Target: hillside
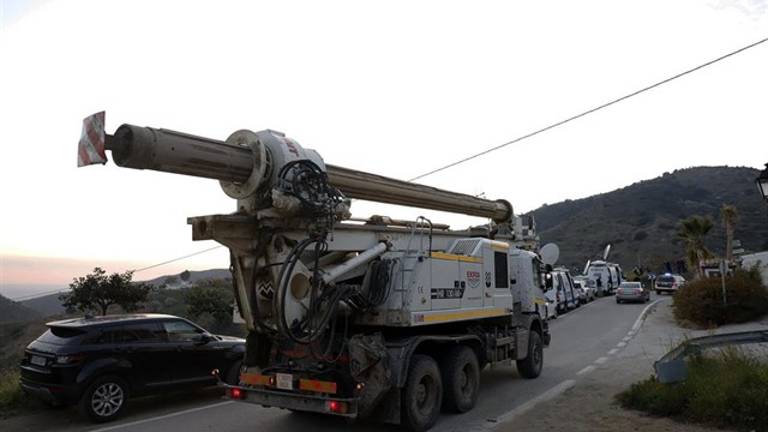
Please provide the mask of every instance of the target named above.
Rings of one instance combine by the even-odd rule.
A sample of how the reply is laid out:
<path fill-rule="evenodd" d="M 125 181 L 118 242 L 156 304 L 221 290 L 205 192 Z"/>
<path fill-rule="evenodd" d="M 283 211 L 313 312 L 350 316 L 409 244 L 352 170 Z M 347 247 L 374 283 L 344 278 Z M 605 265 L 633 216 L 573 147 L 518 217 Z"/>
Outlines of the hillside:
<path fill-rule="evenodd" d="M 34 320 L 40 317 L 38 313 L 31 309 L 19 303 L 13 301 L 1 295 L 0 296 L 0 323 L 24 322 Z"/>
<path fill-rule="evenodd" d="M 642 181 L 614 191 L 578 200 L 570 200 L 540 207 L 532 212 L 535 216 L 538 230 L 543 243 L 554 242 L 560 246 L 561 252 L 560 264 L 581 270 L 586 260 L 598 257 L 606 244 L 613 244 L 610 260 L 620 263 L 626 271 L 637 265 L 649 266 L 656 271 L 662 271 L 664 261 L 675 261 L 683 256 L 683 246 L 676 238 L 676 228 L 680 219 L 696 214 L 708 216 L 714 221 L 714 227 L 707 239 L 707 245 L 716 254 L 723 254 L 725 240 L 719 212 L 723 203 L 735 205 L 740 213 L 734 237 L 740 240 L 747 251 L 768 250 L 768 210 L 754 182 L 760 171 L 751 168 L 737 167 L 696 167 L 674 171 L 650 180 Z"/>
<path fill-rule="evenodd" d="M 65 310 L 59 299 L 59 293 L 56 293 L 21 301 L 21 304 L 26 307 L 33 310 L 42 316 L 50 316 L 64 313 Z"/>
<path fill-rule="evenodd" d="M 171 275 L 166 275 L 142 282 L 153 285 L 157 287 L 163 287 L 171 290 L 189 287 L 202 281 L 211 280 L 231 280 L 231 272 L 227 269 L 212 269 L 208 270 L 183 272 L 179 274 Z M 48 316 L 60 314 L 65 312 L 58 297 L 61 295 L 57 293 L 25 300 L 19 303 L 23 306 L 36 312 L 42 316 Z"/>

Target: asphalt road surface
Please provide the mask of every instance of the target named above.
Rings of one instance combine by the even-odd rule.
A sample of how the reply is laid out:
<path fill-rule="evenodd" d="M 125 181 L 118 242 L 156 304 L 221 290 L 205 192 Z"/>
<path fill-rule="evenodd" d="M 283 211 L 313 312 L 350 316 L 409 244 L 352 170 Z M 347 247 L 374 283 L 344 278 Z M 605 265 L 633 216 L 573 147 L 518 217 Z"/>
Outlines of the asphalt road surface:
<path fill-rule="evenodd" d="M 487 430 L 522 405 L 576 378 L 577 374 L 594 365 L 616 360 L 609 353 L 627 334 L 647 304 L 616 304 L 613 297 L 606 296 L 550 322 L 552 337 L 551 345 L 544 351 L 544 370 L 539 378 L 532 380 L 521 379 L 513 365 L 486 369 L 481 375 L 480 396 L 476 407 L 466 414 L 443 414 L 433 430 L 437 432 Z M 37 414 L 0 420 L 0 429 L 7 431 L 46 432 L 50 431 L 129 432 L 157 432 L 180 431 L 187 432 L 220 431 L 276 432 L 309 430 L 335 432 L 341 427 L 350 432 L 398 430 L 395 426 L 363 422 L 348 424 L 345 420 L 321 415 L 295 413 L 275 408 L 263 408 L 255 405 L 232 402 L 221 397 L 222 391 L 216 388 L 186 393 L 175 393 L 131 401 L 120 421 L 101 425 L 94 425 L 79 417 L 74 408 L 49 409 Z"/>

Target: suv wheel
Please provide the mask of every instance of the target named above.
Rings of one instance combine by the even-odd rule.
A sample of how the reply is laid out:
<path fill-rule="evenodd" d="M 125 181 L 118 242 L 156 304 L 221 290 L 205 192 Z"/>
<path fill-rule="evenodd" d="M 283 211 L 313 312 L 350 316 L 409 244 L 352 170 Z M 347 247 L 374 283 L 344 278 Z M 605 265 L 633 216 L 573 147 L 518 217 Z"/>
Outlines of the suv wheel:
<path fill-rule="evenodd" d="M 128 395 L 128 387 L 126 382 L 122 378 L 112 375 L 108 375 L 97 378 L 86 390 L 80 399 L 79 406 L 81 413 L 95 422 L 107 422 L 116 419 L 120 414 L 127 403 Z"/>

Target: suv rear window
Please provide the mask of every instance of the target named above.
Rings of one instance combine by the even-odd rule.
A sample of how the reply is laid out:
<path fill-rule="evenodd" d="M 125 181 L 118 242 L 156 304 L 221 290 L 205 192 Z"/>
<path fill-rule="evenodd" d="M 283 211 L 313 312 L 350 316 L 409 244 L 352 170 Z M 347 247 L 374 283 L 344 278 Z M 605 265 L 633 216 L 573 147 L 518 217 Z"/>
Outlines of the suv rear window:
<path fill-rule="evenodd" d="M 51 326 L 45 333 L 38 338 L 39 341 L 57 345 L 62 345 L 72 343 L 77 340 L 78 337 L 87 333 L 84 330 L 75 328 Z"/>
<path fill-rule="evenodd" d="M 672 276 L 660 276 L 657 280 L 659 281 L 657 282 L 668 283 L 674 283 L 675 281 L 674 277 Z"/>

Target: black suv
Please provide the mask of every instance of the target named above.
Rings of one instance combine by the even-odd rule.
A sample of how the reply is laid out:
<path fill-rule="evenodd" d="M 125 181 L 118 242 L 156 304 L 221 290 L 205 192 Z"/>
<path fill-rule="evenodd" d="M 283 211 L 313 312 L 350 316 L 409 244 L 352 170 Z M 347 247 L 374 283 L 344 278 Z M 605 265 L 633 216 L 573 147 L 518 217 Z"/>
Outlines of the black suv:
<path fill-rule="evenodd" d="M 190 321 L 170 315 L 148 314 L 133 314 L 71 319 L 48 323 L 49 330 L 27 346 L 20 366 L 22 388 L 28 393 L 36 396 L 53 405 L 79 404 L 81 412 L 95 421 L 102 422 L 116 418 L 124 408 L 129 396 L 144 395 L 166 390 L 194 386 L 205 386 L 215 384 L 217 379 L 210 373 L 217 368 L 230 383 L 237 380 L 245 346 L 244 339 L 213 335 Z"/>

